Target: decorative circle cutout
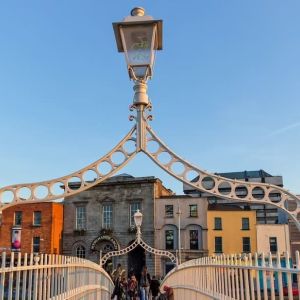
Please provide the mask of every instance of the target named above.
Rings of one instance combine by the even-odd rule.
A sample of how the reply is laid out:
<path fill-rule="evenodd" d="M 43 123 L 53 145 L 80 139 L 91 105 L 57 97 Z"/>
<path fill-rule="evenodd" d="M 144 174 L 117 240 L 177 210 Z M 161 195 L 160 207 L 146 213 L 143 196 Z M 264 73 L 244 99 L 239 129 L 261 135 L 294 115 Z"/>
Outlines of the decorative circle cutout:
<path fill-rule="evenodd" d="M 118 152 L 113 153 L 111 157 L 112 162 L 116 165 L 120 165 L 121 164 L 125 161 L 125 157 L 123 153 L 119 151 L 116 151 Z"/>
<path fill-rule="evenodd" d="M 260 187 L 256 187 L 252 190 L 252 194 L 253 198 L 260 200 L 264 198 L 265 194 L 264 190 Z"/>
<path fill-rule="evenodd" d="M 290 212 L 294 212 L 297 208 L 297 204 L 296 200 L 292 199 L 289 199 L 285 201 L 284 205 L 286 209 Z"/>
<path fill-rule="evenodd" d="M 227 182 L 224 181 L 222 182 L 218 185 L 218 189 L 219 193 L 223 195 L 227 195 L 231 193 L 231 185 Z"/>
<path fill-rule="evenodd" d="M 31 190 L 27 187 L 23 187 L 19 189 L 18 188 L 17 195 L 20 200 L 26 200 L 30 199 L 31 195 Z"/>
<path fill-rule="evenodd" d="M 159 144 L 155 141 L 151 140 L 147 142 L 147 149 L 151 154 L 156 153 L 159 149 Z"/>
<path fill-rule="evenodd" d="M 186 174 L 186 179 L 191 182 L 195 182 L 195 183 L 199 181 L 200 177 L 199 173 L 193 170 L 189 170 Z"/>
<path fill-rule="evenodd" d="M 128 140 L 123 146 L 124 151 L 128 154 L 131 154 L 135 152 L 136 150 L 136 145 L 135 141 L 131 140 Z"/>
<path fill-rule="evenodd" d="M 246 186 L 244 185 L 240 185 L 235 188 L 235 193 L 238 198 L 243 198 L 247 197 L 248 193 L 248 190 Z"/>
<path fill-rule="evenodd" d="M 63 195 L 65 191 L 65 185 L 61 182 L 57 182 L 53 184 L 50 189 L 52 194 L 55 196 Z"/>
<path fill-rule="evenodd" d="M 105 161 L 103 162 L 101 162 L 98 166 L 98 172 L 103 175 L 106 175 L 111 172 L 112 168 L 111 164 Z"/>
<path fill-rule="evenodd" d="M 48 187 L 44 186 L 45 185 L 41 185 L 37 186 L 34 190 L 34 196 L 38 199 L 43 199 L 47 197 L 49 192 Z"/>
<path fill-rule="evenodd" d="M 7 190 L 5 191 L 0 194 L 1 198 L 0 198 L 2 203 L 11 203 L 14 199 L 14 193 L 11 191 Z"/>
<path fill-rule="evenodd" d="M 271 202 L 276 203 L 280 202 L 282 200 L 282 196 L 280 191 L 275 189 L 274 189 L 270 191 L 268 196 Z"/>
<path fill-rule="evenodd" d="M 185 168 L 184 169 L 184 165 L 180 162 L 174 162 L 173 164 L 172 162 L 171 168 L 173 172 L 177 175 L 179 175 L 183 173 Z"/>
<path fill-rule="evenodd" d="M 91 183 L 95 181 L 96 179 L 97 181 L 98 175 L 95 171 L 90 169 L 90 170 L 84 172 L 83 177 L 84 182 L 87 183 Z"/>
<path fill-rule="evenodd" d="M 78 177 L 71 177 L 73 178 L 69 179 L 68 184 L 69 189 L 74 190 L 76 190 L 80 188 L 82 184 L 81 179 Z"/>
<path fill-rule="evenodd" d="M 207 176 L 203 178 L 201 182 L 202 185 L 204 189 L 209 190 L 213 189 L 215 186 L 215 182 L 213 178 L 209 176 Z"/>
<path fill-rule="evenodd" d="M 172 159 L 172 157 L 169 153 L 164 151 L 165 152 L 160 153 L 158 156 L 158 158 L 159 162 L 163 164 L 164 165 L 168 164 Z"/>

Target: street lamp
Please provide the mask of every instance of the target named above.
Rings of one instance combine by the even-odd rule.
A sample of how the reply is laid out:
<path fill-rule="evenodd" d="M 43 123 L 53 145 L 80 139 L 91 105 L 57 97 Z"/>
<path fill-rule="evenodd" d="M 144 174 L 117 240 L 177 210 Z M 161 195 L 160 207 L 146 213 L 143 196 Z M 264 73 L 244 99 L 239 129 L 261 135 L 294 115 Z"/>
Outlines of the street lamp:
<path fill-rule="evenodd" d="M 137 228 L 137 237 L 138 241 L 140 241 L 141 233 L 141 228 L 143 215 L 142 214 L 139 210 L 137 210 L 134 215 L 134 221 Z"/>
<path fill-rule="evenodd" d="M 130 78 L 136 81 L 142 81 L 146 82 L 152 75 L 155 54 L 155 50 L 162 50 L 162 20 L 155 20 L 150 16 L 145 16 L 145 10 L 139 6 L 131 10 L 131 15 L 126 17 L 122 22 L 113 23 L 113 25 L 117 46 L 119 52 L 124 52 L 127 64 L 129 75 Z"/>
<path fill-rule="evenodd" d="M 162 20 L 154 20 L 153 17 L 145 15 L 145 10 L 139 6 L 131 10 L 131 15 L 124 18 L 122 22 L 113 23 L 114 30 L 117 46 L 119 52 L 124 52 L 130 79 L 131 79 L 135 82 L 134 89 L 135 93 L 133 101 L 132 109 L 136 109 L 137 113 L 136 119 L 137 127 L 137 138 L 136 143 L 137 151 L 146 150 L 146 118 L 143 111 L 151 106 L 147 93 L 147 80 L 152 77 L 155 54 L 155 50 L 162 50 Z"/>

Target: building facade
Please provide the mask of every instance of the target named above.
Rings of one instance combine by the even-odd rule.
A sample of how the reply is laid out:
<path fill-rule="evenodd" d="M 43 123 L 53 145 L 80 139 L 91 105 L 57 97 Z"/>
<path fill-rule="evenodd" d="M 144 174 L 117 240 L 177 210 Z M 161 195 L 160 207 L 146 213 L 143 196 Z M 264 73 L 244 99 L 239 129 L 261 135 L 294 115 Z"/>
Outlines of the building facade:
<path fill-rule="evenodd" d="M 256 223 L 256 212 L 242 209 L 238 206 L 232 205 L 210 204 L 208 207 L 207 216 L 208 238 L 208 247 L 209 255 L 227 254 L 250 253 L 255 253 L 257 250 Z"/>
<path fill-rule="evenodd" d="M 178 196 L 173 195 L 169 196 L 162 196 L 161 198 L 155 199 L 155 247 L 159 249 L 165 249 L 171 252 L 179 258 L 183 262 L 192 259 L 198 258 L 207 255 L 207 200 L 204 198 L 199 198 L 187 196 Z M 157 268 L 159 268 L 161 274 L 165 274 L 174 266 L 163 258 L 157 257 Z M 179 249 L 179 225 L 180 227 L 180 252 Z"/>
<path fill-rule="evenodd" d="M 164 187 L 159 179 L 152 177 L 142 177 L 136 178 L 126 174 L 113 177 L 83 192 L 65 199 L 64 229 L 63 234 L 63 253 L 66 255 L 72 255 L 85 258 L 93 261 L 99 264 L 100 256 L 110 251 L 123 249 L 131 244 L 135 239 L 136 235 L 133 215 L 139 209 L 143 214 L 143 222 L 141 227 L 143 240 L 152 247 L 154 246 L 154 199 L 163 196 L 170 195 L 173 193 Z M 121 263 L 124 268 L 128 270 L 133 269 L 136 274 L 139 275 L 143 265 L 147 265 L 150 273 L 155 275 L 155 261 L 153 255 L 147 253 L 139 246 L 127 255 L 116 257 L 106 263 L 105 268 L 109 273 L 116 267 L 117 263 Z M 73 188 L 76 188 L 76 184 L 73 184 Z"/>
<path fill-rule="evenodd" d="M 63 222 L 63 206 L 61 203 L 45 202 L 36 202 L 32 203 L 24 203 L 11 206 L 2 210 L 2 220 L 0 228 L 0 250 L 8 252 L 13 251 L 25 253 L 33 253 L 61 254 Z"/>
<path fill-rule="evenodd" d="M 257 253 L 270 253 L 276 254 L 277 252 L 283 255 L 287 252 L 291 253 L 290 252 L 290 239 L 289 228 L 287 224 L 256 224 L 257 236 Z"/>

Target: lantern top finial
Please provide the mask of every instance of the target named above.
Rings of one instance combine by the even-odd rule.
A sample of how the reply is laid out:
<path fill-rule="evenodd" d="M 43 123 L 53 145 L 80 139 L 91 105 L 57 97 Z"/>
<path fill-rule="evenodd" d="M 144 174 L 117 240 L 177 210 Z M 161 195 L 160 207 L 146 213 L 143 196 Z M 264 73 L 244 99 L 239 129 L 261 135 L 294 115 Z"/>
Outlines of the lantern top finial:
<path fill-rule="evenodd" d="M 131 16 L 144 16 L 145 14 L 145 9 L 141 7 L 136 7 L 132 9 L 131 12 Z"/>

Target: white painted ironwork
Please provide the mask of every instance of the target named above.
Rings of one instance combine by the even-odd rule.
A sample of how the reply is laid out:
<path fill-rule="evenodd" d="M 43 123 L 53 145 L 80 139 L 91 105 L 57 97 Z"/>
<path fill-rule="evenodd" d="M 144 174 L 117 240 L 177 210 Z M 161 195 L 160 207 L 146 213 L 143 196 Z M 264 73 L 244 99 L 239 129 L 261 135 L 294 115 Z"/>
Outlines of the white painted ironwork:
<path fill-rule="evenodd" d="M 0 189 L 0 205 L 6 197 L 10 197 L 9 203 L 2 206 L 0 210 L 8 206 L 25 202 L 44 201 L 59 199 L 79 193 L 96 185 L 110 177 L 123 167 L 135 156 L 136 152 L 135 150 L 131 151 L 131 147 L 130 143 L 136 143 L 136 138 L 133 134 L 137 131 L 135 125 L 126 136 L 107 154 L 93 163 L 85 167 L 80 170 L 65 176 L 47 181 L 25 184 L 18 184 L 4 187 Z M 115 161 L 115 160 L 115 155 L 123 156 L 123 162 Z M 38 197 L 37 192 L 42 189 L 45 191 L 43 197 Z M 86 180 L 86 176 L 90 176 L 93 175 L 95 179 L 94 181 Z M 23 193 L 28 196 L 25 198 L 20 195 Z M 58 193 L 55 188 L 60 188 Z M 119 156 L 117 160 L 121 160 Z"/>
<path fill-rule="evenodd" d="M 103 266 L 106 262 L 106 261 L 112 257 L 117 256 L 125 255 L 133 250 L 138 246 L 140 246 L 148 252 L 153 254 L 155 255 L 168 257 L 173 263 L 177 264 L 177 260 L 175 256 L 171 252 L 164 250 L 156 249 L 147 244 L 142 238 L 141 226 L 142 220 L 142 215 L 138 209 L 134 216 L 134 220 L 136 225 L 137 232 L 136 234 L 136 238 L 134 242 L 126 248 L 114 251 L 111 251 L 105 254 L 103 257 L 100 254 L 100 266 Z"/>
<path fill-rule="evenodd" d="M 203 170 L 188 162 L 173 152 L 167 145 L 163 143 L 149 126 L 147 126 L 147 148 L 144 152 L 160 167 L 177 179 L 198 190 L 217 197 L 233 201 L 267 204 L 274 205 L 287 213 L 295 222 L 300 231 L 300 199 L 289 191 L 277 186 L 270 184 L 254 182 L 247 182 L 239 180 L 233 180 L 213 174 Z"/>
<path fill-rule="evenodd" d="M 75 257 L 70 257 L 55 255 L 39 254 L 41 255 L 15 253 L 13 252 L 7 254 L 3 251 L 1 255 L 0 280 L 0 300 L 7 299 L 7 300 L 18 299 L 26 300 L 37 299 L 44 300 L 53 299 L 96 299 L 105 300 L 109 299 L 114 287 L 113 283 L 109 275 L 99 265 L 87 260 Z"/>
<path fill-rule="evenodd" d="M 296 252 L 296 265 L 292 266 L 290 257 L 288 253 L 282 256 L 280 254 L 274 255 L 270 253 L 266 254 L 255 254 L 254 257 L 250 254 L 238 255 L 223 255 L 212 257 L 206 257 L 188 261 L 178 266 L 169 273 L 167 275 L 162 283 L 162 287 L 167 286 L 173 289 L 175 299 L 218 299 L 245 300 L 290 299 L 300 299 L 300 269 L 299 252 Z"/>

